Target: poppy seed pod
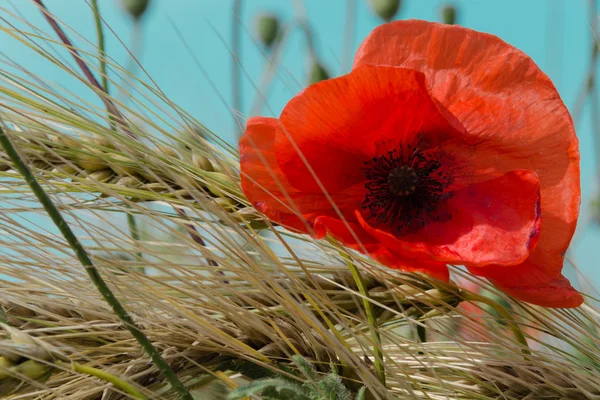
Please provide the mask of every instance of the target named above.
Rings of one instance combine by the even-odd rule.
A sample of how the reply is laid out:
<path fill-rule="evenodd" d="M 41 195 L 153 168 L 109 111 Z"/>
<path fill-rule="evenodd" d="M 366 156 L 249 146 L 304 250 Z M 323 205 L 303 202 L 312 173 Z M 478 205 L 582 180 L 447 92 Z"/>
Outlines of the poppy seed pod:
<path fill-rule="evenodd" d="M 262 14 L 258 16 L 256 23 L 256 27 L 258 36 L 262 43 L 268 48 L 272 47 L 276 40 L 279 33 L 280 26 L 279 21 L 277 17 L 271 14 Z"/>
<path fill-rule="evenodd" d="M 374 12 L 385 21 L 391 21 L 398 12 L 401 6 L 401 0 L 371 0 L 371 6 Z"/>
<path fill-rule="evenodd" d="M 456 24 L 456 16 L 457 12 L 455 7 L 451 5 L 445 5 L 442 9 L 442 20 L 444 24 L 447 24 L 452 25 Z"/>
<path fill-rule="evenodd" d="M 312 65 L 311 68 L 309 78 L 309 84 L 311 85 L 318 82 L 328 79 L 330 78 L 329 74 L 326 68 L 320 63 L 315 61 Z"/>
<path fill-rule="evenodd" d="M 150 0 L 121 0 L 122 4 L 125 9 L 135 20 L 139 20 L 143 16 L 147 9 L 149 4 Z"/>

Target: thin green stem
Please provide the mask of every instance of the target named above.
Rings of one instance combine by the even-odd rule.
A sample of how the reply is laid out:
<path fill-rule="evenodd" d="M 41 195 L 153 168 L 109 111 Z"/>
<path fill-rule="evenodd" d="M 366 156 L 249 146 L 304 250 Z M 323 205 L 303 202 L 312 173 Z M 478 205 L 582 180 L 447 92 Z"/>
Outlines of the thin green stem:
<path fill-rule="evenodd" d="M 105 93 L 109 93 L 107 74 L 106 56 L 105 49 L 105 44 L 101 18 L 97 0 L 91 0 L 91 5 L 93 10 L 96 30 L 97 36 L 97 40 L 99 56 L 100 67 L 101 75 L 101 84 L 103 89 Z"/>
<path fill-rule="evenodd" d="M 99 58 L 101 77 L 101 83 L 103 91 L 108 95 L 110 93 L 107 75 L 107 69 L 105 45 L 104 35 L 102 25 L 102 21 L 97 0 L 91 0 L 91 4 L 94 15 L 95 24 L 97 36 L 97 45 L 99 54 Z M 131 237 L 137 242 L 140 238 L 136 220 L 133 214 L 127 212 L 127 221 Z M 116 126 L 113 117 L 109 111 L 108 115 L 108 119 L 112 130 L 116 132 Z M 138 261 L 142 259 L 142 253 L 137 252 Z M 144 271 L 143 267 L 141 267 L 142 274 Z"/>
<path fill-rule="evenodd" d="M 130 235 L 135 242 L 135 243 L 139 242 L 141 238 L 138 227 L 136 217 L 131 213 L 126 213 L 128 226 L 130 233 Z M 143 260 L 143 256 L 141 252 L 136 252 L 136 256 L 139 261 Z M 143 266 L 139 267 L 139 271 L 143 274 L 146 272 Z"/>
<path fill-rule="evenodd" d="M 241 16 L 241 10 L 242 4 L 241 0 L 234 0 L 231 24 L 232 22 L 232 30 L 231 32 L 232 36 L 231 49 L 233 57 L 232 64 L 232 107 L 235 112 L 241 112 L 242 102 L 241 73 L 240 63 L 241 53 L 241 32 L 239 20 Z M 242 133 L 239 126 L 239 121 L 236 117 L 236 129 L 239 136 Z"/>
<path fill-rule="evenodd" d="M 463 300 L 466 301 L 478 302 L 486 304 L 496 311 L 509 325 L 517 341 L 523 346 L 521 352 L 526 355 L 531 355 L 531 353 L 525 336 L 514 318 L 504 306 L 490 298 L 462 290 L 460 294 Z"/>
<path fill-rule="evenodd" d="M 302 30 L 304 34 L 306 40 L 306 44 L 311 58 L 314 62 L 317 62 L 317 57 L 314 42 L 313 33 L 311 27 L 306 19 L 300 19 L 297 23 Z"/>
<path fill-rule="evenodd" d="M 378 326 L 378 321 L 374 314 L 371 303 L 369 299 L 369 293 L 358 268 L 357 268 L 349 254 L 341 250 L 340 249 L 339 253 L 345 261 L 351 273 L 361 295 L 366 314 L 370 332 L 373 343 L 374 363 L 379 375 L 381 383 L 385 386 L 386 382 L 385 366 L 384 366 L 381 342 Z"/>
<path fill-rule="evenodd" d="M 59 37 L 74 59 L 93 89 L 99 94 L 99 96 L 106 106 L 107 110 L 121 127 L 130 137 L 135 138 L 135 135 L 132 133 L 123 116 L 115 105 L 104 91 L 102 87 L 95 77 L 90 69 L 59 24 L 51 13 L 46 7 L 43 0 L 33 0 L 41 10 L 44 17 Z"/>
<path fill-rule="evenodd" d="M 357 0 L 348 0 L 346 4 L 346 13 L 344 27 L 344 46 L 342 62 L 343 73 L 345 73 L 351 69 L 353 55 L 355 44 L 356 22 L 357 4 Z"/>
<path fill-rule="evenodd" d="M 282 57 L 283 50 L 287 41 L 296 28 L 301 29 L 306 39 L 306 43 L 311 59 L 316 62 L 316 54 L 310 28 L 304 20 L 299 19 L 289 23 L 281 29 L 280 36 L 272 48 L 268 59 L 263 70 L 260 84 L 254 99 L 251 104 L 249 115 L 258 115 L 263 106 L 266 102 L 273 80 L 277 73 L 277 69 Z"/>
<path fill-rule="evenodd" d="M 149 399 L 139 391 L 131 384 L 124 380 L 103 370 L 73 362 L 62 362 L 60 361 L 55 364 L 66 369 L 69 369 L 75 372 L 92 376 L 113 384 L 117 388 L 133 396 L 135 399 L 146 400 Z"/>
<path fill-rule="evenodd" d="M 107 75 L 107 69 L 105 45 L 104 34 L 102 26 L 102 21 L 97 0 L 91 0 L 91 4 L 94 16 L 96 30 L 97 36 L 97 44 L 99 56 L 99 60 L 101 77 L 101 83 L 103 91 L 108 95 L 109 93 L 109 87 Z M 116 125 L 113 116 L 109 111 L 108 115 L 109 123 L 112 129 L 116 131 Z"/>
<path fill-rule="evenodd" d="M 279 64 L 281 60 L 283 51 L 291 32 L 295 26 L 293 22 L 282 28 L 279 34 L 280 35 L 274 44 L 270 52 L 269 57 L 264 67 L 261 77 L 259 88 L 256 92 L 254 99 L 251 104 L 249 115 L 254 116 L 259 114 L 269 95 L 273 80 L 277 73 Z"/>
<path fill-rule="evenodd" d="M 29 168 L 20 156 L 2 127 L 0 127 L 0 142 L 5 152 L 16 168 L 23 177 L 50 217 L 72 249 L 80 262 L 84 267 L 90 278 L 102 296 L 122 322 L 125 328 L 129 330 L 165 377 L 180 398 L 186 400 L 194 400 L 189 392 L 147 337 L 135 324 L 133 320 L 112 292 L 95 267 L 91 259 L 50 198 L 41 186 Z"/>

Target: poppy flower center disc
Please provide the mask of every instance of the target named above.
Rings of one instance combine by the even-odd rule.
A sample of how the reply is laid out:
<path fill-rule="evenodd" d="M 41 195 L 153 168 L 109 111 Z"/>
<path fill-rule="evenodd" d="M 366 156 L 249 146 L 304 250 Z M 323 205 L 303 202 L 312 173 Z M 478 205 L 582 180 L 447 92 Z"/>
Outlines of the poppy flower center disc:
<path fill-rule="evenodd" d="M 403 165 L 403 166 L 392 169 L 388 177 L 388 184 L 392 192 L 400 196 L 408 196 L 414 192 L 419 182 L 419 178 L 417 174 L 414 169 Z"/>
<path fill-rule="evenodd" d="M 366 162 L 364 170 L 367 181 L 365 185 L 367 192 L 361 207 L 368 212 L 367 218 L 381 224 L 391 225 L 398 233 L 410 233 L 422 227 L 430 220 L 439 220 L 441 215 L 439 207 L 447 197 L 444 192 L 448 182 L 448 176 L 441 169 L 442 165 L 436 160 L 435 154 L 430 154 L 423 150 L 409 144 L 387 152 L 381 156 L 377 156 Z"/>

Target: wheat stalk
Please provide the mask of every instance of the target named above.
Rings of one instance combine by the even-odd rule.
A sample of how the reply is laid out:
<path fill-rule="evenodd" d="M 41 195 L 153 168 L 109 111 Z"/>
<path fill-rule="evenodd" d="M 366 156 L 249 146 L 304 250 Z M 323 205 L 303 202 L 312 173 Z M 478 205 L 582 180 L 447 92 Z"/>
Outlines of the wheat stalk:
<path fill-rule="evenodd" d="M 277 335 L 267 334 L 244 318 L 234 318 L 228 314 L 197 309 L 198 316 L 209 322 L 212 335 L 200 336 L 185 333 L 190 329 L 183 320 L 164 315 L 157 321 L 146 319 L 160 317 L 154 313 L 134 318 L 177 372 L 206 371 L 228 370 L 247 361 L 248 352 L 267 365 L 289 359 L 290 354 L 297 353 L 319 365 L 328 366 L 331 362 L 341 363 L 336 354 L 316 332 L 300 328 L 273 299 L 254 291 L 229 293 L 231 307 L 242 306 L 239 310 L 256 318 L 267 320 Z M 69 361 L 83 363 L 102 359 L 103 368 L 121 377 L 133 377 L 139 386 L 143 387 L 161 380 L 156 368 L 141 358 L 142 354 L 117 319 L 107 308 L 94 304 L 85 305 L 68 298 L 54 299 L 50 304 L 46 296 L 35 293 L 21 293 L 17 296 L 9 288 L 0 299 L 7 323 L 69 355 Z M 399 317 L 404 310 L 415 315 L 421 315 L 432 307 L 433 300 L 451 307 L 460 300 L 447 291 L 443 298 L 444 289 L 400 274 L 394 284 L 403 283 L 390 290 L 390 283 L 372 278 L 369 282 L 369 290 L 376 293 L 375 300 L 388 310 L 379 309 L 379 318 L 382 323 Z M 308 292 L 325 293 L 337 308 L 336 312 L 356 321 L 361 318 L 361 310 L 356 299 L 356 287 L 341 284 L 349 277 L 341 274 L 335 280 L 318 277 L 310 282 L 306 277 L 296 282 L 279 282 L 290 294 L 302 299 Z M 33 388 L 24 384 L 27 380 L 8 375 L 5 382 L 22 391 Z M 42 361 L 49 361 L 24 354 L 20 363 L 34 360 L 47 375 L 53 367 Z M 321 319 L 322 315 L 314 310 L 311 304 L 298 303 L 297 306 L 311 310 L 316 319 Z M 224 346 L 215 336 L 224 336 L 236 346 Z M 64 377 L 59 375 L 47 383 L 49 390 L 53 390 L 52 381 L 63 383 Z M 99 387 L 88 398 L 92 398 L 105 389 Z M 118 351 L 112 355 L 110 349 L 115 344 Z M 101 348 L 89 352 L 93 343 Z M 35 382 L 37 375 L 25 375 Z M 296 287 L 299 283 L 307 286 L 303 289 Z M 30 303 L 37 298 L 38 302 Z"/>
<path fill-rule="evenodd" d="M 120 151 L 107 138 L 90 136 L 76 137 L 57 132 L 49 137 L 43 133 L 31 131 L 26 133 L 13 131 L 13 136 L 17 142 L 16 147 L 22 149 L 31 166 L 48 178 L 57 180 L 68 190 L 89 191 L 91 187 L 98 188 L 97 184 L 101 184 L 103 196 L 120 195 L 136 202 L 143 201 L 169 200 L 172 204 L 189 207 L 198 206 L 193 200 L 199 197 L 213 201 L 217 207 L 227 210 L 230 217 L 237 221 L 251 224 L 256 227 L 265 227 L 261 217 L 254 208 L 249 206 L 240 191 L 238 181 L 229 163 L 211 161 L 203 154 L 188 148 L 175 149 L 161 145 L 153 150 L 146 146 L 138 145 L 134 152 Z M 5 155 L 0 154 L 0 170 L 10 176 L 12 166 Z M 182 173 L 181 168 L 186 168 L 185 178 L 172 179 Z"/>

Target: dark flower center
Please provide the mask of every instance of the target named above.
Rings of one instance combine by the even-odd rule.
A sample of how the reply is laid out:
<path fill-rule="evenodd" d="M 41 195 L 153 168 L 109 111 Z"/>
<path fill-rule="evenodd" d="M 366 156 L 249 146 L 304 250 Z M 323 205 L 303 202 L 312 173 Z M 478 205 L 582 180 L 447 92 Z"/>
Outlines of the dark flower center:
<path fill-rule="evenodd" d="M 419 177 L 413 168 L 403 165 L 403 166 L 392 169 L 388 176 L 388 184 L 391 192 L 400 196 L 407 196 L 414 192 L 419 182 Z"/>
<path fill-rule="evenodd" d="M 404 147 L 390 151 L 383 155 L 375 157 L 366 163 L 365 174 L 367 181 L 365 185 L 367 193 L 362 204 L 363 209 L 368 210 L 368 219 L 373 219 L 377 222 L 387 224 L 396 229 L 401 233 L 409 233 L 424 226 L 429 220 L 439 220 L 442 214 L 438 212 L 440 205 L 448 196 L 443 192 L 448 183 L 448 175 L 444 173 L 436 156 L 425 152 L 408 144 L 405 152 Z"/>

